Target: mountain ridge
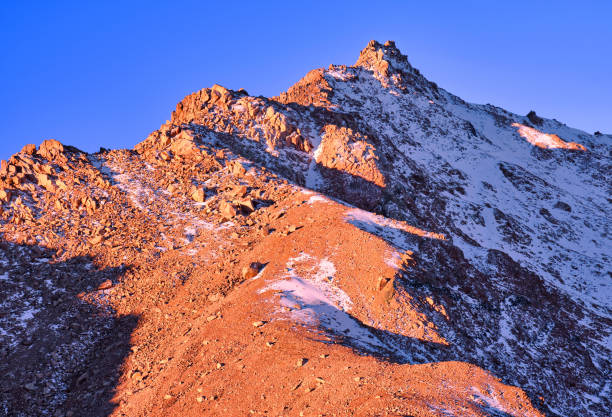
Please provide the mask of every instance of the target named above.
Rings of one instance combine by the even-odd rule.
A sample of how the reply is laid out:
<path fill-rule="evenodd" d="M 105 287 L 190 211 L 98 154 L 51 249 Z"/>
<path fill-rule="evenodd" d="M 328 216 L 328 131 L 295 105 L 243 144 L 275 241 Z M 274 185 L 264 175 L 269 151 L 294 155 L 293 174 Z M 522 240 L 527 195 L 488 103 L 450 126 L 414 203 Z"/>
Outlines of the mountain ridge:
<path fill-rule="evenodd" d="M 609 409 L 612 306 L 609 216 L 612 143 L 607 135 L 590 135 L 532 113 L 521 117 L 494 106 L 469 104 L 426 79 L 391 42 L 369 42 L 354 65 L 313 70 L 277 98 L 252 97 L 244 90 L 232 91 L 218 85 L 195 92 L 179 102 L 170 119 L 131 150 L 104 150 L 90 155 L 52 140 L 26 147 L 0 167 L 1 231 L 5 241 L 1 289 L 11 296 L 1 305 L 5 362 L 37 358 L 30 345 L 44 351 L 50 347 L 31 338 L 42 331 L 31 319 L 46 316 L 61 329 L 77 310 L 84 318 L 80 335 L 58 332 L 50 340 L 82 337 L 73 360 L 62 355 L 66 368 L 49 361 L 30 391 L 28 360 L 0 369 L 16 377 L 2 387 L 7 396 L 0 405 L 18 416 L 57 410 L 86 415 L 130 415 L 254 413 L 372 415 L 605 415 Z M 66 289 L 67 263 L 79 265 L 83 288 L 76 297 L 67 297 L 36 277 L 50 269 Z M 96 358 L 104 367 L 93 366 L 90 358 L 120 327 L 120 354 Z M 18 272 L 37 259 L 47 260 L 21 285 Z M 56 380 L 36 402 L 30 393 L 48 378 Z M 101 390 L 91 373 L 109 374 Z M 10 251 L 27 253 L 20 262 Z M 19 303 L 19 294 L 26 294 L 27 306 Z M 453 386 L 445 395 L 438 387 Z"/>

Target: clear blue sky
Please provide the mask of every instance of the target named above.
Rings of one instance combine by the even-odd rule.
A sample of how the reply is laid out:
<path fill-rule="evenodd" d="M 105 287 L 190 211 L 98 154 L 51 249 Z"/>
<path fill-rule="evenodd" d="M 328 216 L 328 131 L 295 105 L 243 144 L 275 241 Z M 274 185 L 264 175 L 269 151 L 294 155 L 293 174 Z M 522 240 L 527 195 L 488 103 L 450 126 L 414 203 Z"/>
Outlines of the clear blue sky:
<path fill-rule="evenodd" d="M 471 102 L 495 104 L 523 115 L 530 110 L 585 130 L 612 133 L 612 1 L 537 1 L 359 2 L 296 2 L 127 1 L 120 1 L 2 1 L 0 8 L 0 158 L 5 159 L 27 143 L 39 144 L 44 138 L 55 138 L 91 152 L 101 147 L 132 147 L 165 121 L 180 99 L 191 92 L 218 83 L 232 89 L 245 88 L 250 94 L 272 96 L 289 87 L 311 69 L 336 64 L 353 64 L 369 39 L 392 40 L 431 81 Z"/>

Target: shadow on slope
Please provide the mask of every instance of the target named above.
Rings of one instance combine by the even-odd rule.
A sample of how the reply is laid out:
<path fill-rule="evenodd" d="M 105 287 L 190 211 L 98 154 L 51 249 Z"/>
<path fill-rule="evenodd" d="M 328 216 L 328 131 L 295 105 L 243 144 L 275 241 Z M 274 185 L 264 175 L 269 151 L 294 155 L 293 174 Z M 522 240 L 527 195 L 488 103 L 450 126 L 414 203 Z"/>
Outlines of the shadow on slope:
<path fill-rule="evenodd" d="M 18 245 L 0 241 L 0 316 L 0 374 L 4 376 L 0 381 L 0 412 L 8 416 L 43 415 L 108 416 L 116 406 L 112 401 L 121 373 L 121 367 L 130 350 L 130 336 L 138 321 L 136 316 L 116 317 L 104 301 L 105 290 L 97 291 L 98 302 L 84 299 L 85 293 L 91 293 L 109 279 L 115 284 L 124 271 L 124 267 L 97 270 L 90 257 L 77 257 L 55 262 L 56 251 L 36 246 Z"/>
<path fill-rule="evenodd" d="M 385 359 L 396 362 L 423 363 L 453 360 L 471 363 L 489 371 L 507 383 L 524 389 L 537 407 L 552 416 L 556 415 L 547 404 L 553 405 L 557 410 L 578 409 L 598 415 L 611 405 L 605 397 L 606 381 L 605 371 L 611 364 L 604 352 L 593 352 L 580 341 L 601 339 L 612 322 L 606 318 L 593 316 L 581 306 L 580 302 L 550 286 L 540 277 L 518 263 L 502 251 L 482 249 L 483 265 L 473 265 L 466 260 L 462 251 L 449 242 L 438 239 L 420 239 L 412 233 L 405 233 L 394 226 L 375 219 L 362 219 L 348 216 L 347 221 L 360 229 L 377 236 L 399 250 L 413 251 L 409 261 L 399 268 L 393 279 L 395 290 L 407 292 L 420 305 L 427 317 L 434 322 L 438 331 L 449 343 L 448 347 L 421 341 L 378 329 L 371 329 L 379 338 L 400 352 L 409 354 L 405 358 L 400 354 Z M 566 394 L 574 392 L 587 393 L 595 399 L 586 409 L 582 394 Z M 443 305 L 449 317 L 445 317 L 436 310 L 435 305 Z M 590 326 L 576 326 L 579 318 Z"/>

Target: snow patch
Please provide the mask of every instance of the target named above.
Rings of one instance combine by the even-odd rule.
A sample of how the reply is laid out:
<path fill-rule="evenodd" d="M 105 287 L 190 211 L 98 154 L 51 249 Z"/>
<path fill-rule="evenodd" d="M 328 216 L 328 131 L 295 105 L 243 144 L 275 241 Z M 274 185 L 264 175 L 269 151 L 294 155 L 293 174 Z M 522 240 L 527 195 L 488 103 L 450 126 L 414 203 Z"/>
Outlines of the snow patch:
<path fill-rule="evenodd" d="M 383 239 L 395 247 L 404 251 L 417 249 L 417 242 L 412 238 L 415 236 L 444 240 L 445 236 L 441 234 L 425 231 L 396 220 L 391 219 L 360 209 L 351 209 L 346 212 L 346 220 L 350 223 L 362 230 L 377 236 Z"/>
<path fill-rule="evenodd" d="M 330 201 L 330 200 L 320 195 L 312 195 L 307 202 L 307 204 L 313 204 L 316 202 L 320 202 L 329 203 Z"/>
<path fill-rule="evenodd" d="M 280 304 L 288 314 L 293 321 L 306 325 L 319 326 L 329 331 L 334 335 L 349 340 L 355 345 L 362 348 L 381 347 L 386 347 L 376 336 L 347 313 L 352 308 L 352 302 L 345 292 L 332 284 L 336 270 L 334 264 L 326 258 L 319 261 L 307 254 L 302 254 L 298 257 L 290 259 L 287 263 L 287 274 L 282 279 L 273 282 L 259 291 L 261 293 L 272 290 L 280 293 Z"/>

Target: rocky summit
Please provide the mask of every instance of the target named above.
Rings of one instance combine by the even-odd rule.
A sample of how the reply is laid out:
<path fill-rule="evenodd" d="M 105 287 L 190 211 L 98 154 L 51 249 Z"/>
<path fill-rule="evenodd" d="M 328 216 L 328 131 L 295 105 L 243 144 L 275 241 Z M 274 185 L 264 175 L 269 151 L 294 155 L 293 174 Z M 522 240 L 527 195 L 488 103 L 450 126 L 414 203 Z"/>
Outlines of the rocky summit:
<path fill-rule="evenodd" d="M 609 417 L 612 407 L 612 135 L 588 134 L 531 112 L 523 117 L 494 106 L 468 103 L 426 79 L 392 43 L 371 41 L 352 66 L 336 65 L 314 70 L 276 98 L 255 97 L 216 85 L 185 96 L 164 124 L 130 150 L 105 150 L 90 154 L 55 140 L 25 146 L 0 167 L 0 415 L 13 416 L 584 416 Z"/>

